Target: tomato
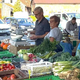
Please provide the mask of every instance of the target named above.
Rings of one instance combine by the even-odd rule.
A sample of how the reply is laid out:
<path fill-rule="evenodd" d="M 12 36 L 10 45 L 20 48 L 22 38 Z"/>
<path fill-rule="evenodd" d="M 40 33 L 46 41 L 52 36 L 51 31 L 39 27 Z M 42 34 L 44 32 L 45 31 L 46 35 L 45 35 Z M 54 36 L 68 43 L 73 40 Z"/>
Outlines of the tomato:
<path fill-rule="evenodd" d="M 9 66 L 9 70 L 13 69 L 12 68 L 12 66 Z"/>
<path fill-rule="evenodd" d="M 15 67 L 16 66 L 12 65 L 12 68 L 15 69 Z"/>
<path fill-rule="evenodd" d="M 6 70 L 9 70 L 9 68 L 6 68 Z"/>
<path fill-rule="evenodd" d="M 8 46 L 6 43 L 4 46 L 3 44 L 3 49 L 6 50 Z"/>
<path fill-rule="evenodd" d="M 6 66 L 6 64 L 2 64 L 1 66 Z"/>
<path fill-rule="evenodd" d="M 3 41 L 1 44 L 1 47 L 4 47 L 2 46 L 6 44 L 4 43 Z"/>
<path fill-rule="evenodd" d="M 5 76 L 4 75 L 3 80 L 7 80 L 7 78 L 9 77 Z"/>
<path fill-rule="evenodd" d="M 9 67 L 10 65 L 11 67 L 11 64 L 7 64 L 8 69 Z"/>
<path fill-rule="evenodd" d="M 7 80 L 11 80 L 11 78 L 7 78 Z"/>
<path fill-rule="evenodd" d="M 12 80 L 16 78 L 16 76 L 17 75 L 13 74 L 10 76 L 11 80 Z"/>
<path fill-rule="evenodd" d="M 0 71 L 4 71 L 4 69 L 1 69 Z"/>

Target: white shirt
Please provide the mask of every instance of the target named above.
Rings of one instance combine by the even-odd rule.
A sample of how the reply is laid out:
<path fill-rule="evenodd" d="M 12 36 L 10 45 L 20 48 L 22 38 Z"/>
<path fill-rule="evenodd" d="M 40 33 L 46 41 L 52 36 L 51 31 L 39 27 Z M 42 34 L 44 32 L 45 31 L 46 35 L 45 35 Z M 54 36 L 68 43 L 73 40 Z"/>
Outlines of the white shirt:
<path fill-rule="evenodd" d="M 44 39 L 47 38 L 49 39 L 51 37 L 55 38 L 56 41 L 61 41 L 62 39 L 62 33 L 58 27 L 54 27 L 56 28 L 51 29 L 51 31 L 46 35 Z"/>

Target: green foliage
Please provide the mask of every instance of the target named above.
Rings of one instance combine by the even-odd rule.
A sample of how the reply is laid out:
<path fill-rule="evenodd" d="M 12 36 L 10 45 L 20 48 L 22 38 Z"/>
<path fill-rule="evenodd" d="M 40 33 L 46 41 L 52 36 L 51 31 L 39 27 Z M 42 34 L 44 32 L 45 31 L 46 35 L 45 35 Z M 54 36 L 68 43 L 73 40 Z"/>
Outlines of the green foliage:
<path fill-rule="evenodd" d="M 20 54 L 25 54 L 26 52 L 26 55 L 28 50 L 24 49 L 21 49 L 17 52 Z"/>
<path fill-rule="evenodd" d="M 20 0 L 17 0 L 14 5 L 13 10 L 13 14 L 15 12 L 22 11 L 21 7 Z"/>
<path fill-rule="evenodd" d="M 75 61 L 79 60 L 79 57 L 75 56 L 71 56 L 70 53 L 66 52 L 67 53 L 62 53 L 61 55 L 56 57 L 54 61 Z"/>
<path fill-rule="evenodd" d="M 42 42 L 43 43 L 38 46 L 36 46 L 32 48 L 30 48 L 29 52 L 30 52 L 36 55 L 39 53 L 43 54 L 47 52 L 54 51 L 56 49 L 56 45 L 59 43 L 55 40 L 52 42 L 51 43 L 49 39 L 44 39 L 44 41 Z"/>

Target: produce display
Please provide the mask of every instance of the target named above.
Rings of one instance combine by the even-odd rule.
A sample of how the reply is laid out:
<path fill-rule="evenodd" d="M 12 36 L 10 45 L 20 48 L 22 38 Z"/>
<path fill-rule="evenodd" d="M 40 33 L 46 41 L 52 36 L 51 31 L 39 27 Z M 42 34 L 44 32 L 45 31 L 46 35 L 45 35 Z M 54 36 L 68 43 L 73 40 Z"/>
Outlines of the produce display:
<path fill-rule="evenodd" d="M 44 53 L 48 52 L 53 51 L 56 49 L 56 44 L 57 46 L 58 42 L 54 40 L 54 42 L 50 42 L 50 40 L 46 39 L 42 42 L 43 43 L 38 46 L 32 47 L 28 50 L 29 53 L 33 53 L 35 55 L 40 57 L 42 55 L 43 57 Z"/>
<path fill-rule="evenodd" d="M 59 62 L 54 62 L 53 65 L 53 71 L 54 75 L 58 75 L 63 72 L 68 71 L 73 69 L 72 62 L 70 61 L 61 61 Z"/>
<path fill-rule="evenodd" d="M 1 47 L 5 50 L 7 50 L 7 48 L 10 44 L 11 43 L 6 43 L 2 42 L 0 46 Z"/>
<path fill-rule="evenodd" d="M 56 75 L 60 77 L 61 79 L 70 80 L 79 80 L 80 78 L 80 69 L 76 68 L 76 66 L 72 64 L 75 62 L 69 61 L 61 61 L 59 62 L 54 62 L 53 65 L 53 71 L 54 75 Z"/>
<path fill-rule="evenodd" d="M 38 63 L 39 62 L 35 63 L 29 64 L 24 65 L 26 66 L 26 70 L 30 70 L 31 72 L 31 76 L 37 76 L 35 75 L 39 76 L 38 75 L 50 74 L 52 71 L 52 63 L 48 62 L 42 62 Z"/>
<path fill-rule="evenodd" d="M 5 71 L 8 70 L 6 71 L 11 70 L 15 69 L 15 66 L 11 64 L 1 64 L 0 67 L 0 71 Z"/>
<path fill-rule="evenodd" d="M 58 53 L 52 51 L 48 53 L 45 55 L 39 57 L 43 59 L 48 59 Z"/>
<path fill-rule="evenodd" d="M 47 72 L 46 73 L 51 71 L 52 68 L 50 67 L 34 67 L 33 69 L 33 73 L 35 74 L 39 74 L 38 73 L 40 74 L 43 73 Z"/>
<path fill-rule="evenodd" d="M 60 55 L 55 58 L 54 59 L 55 62 L 60 61 L 76 61 L 80 60 L 78 56 L 71 56 L 70 53 L 66 52 L 67 53 L 62 52 L 61 55 Z"/>
<path fill-rule="evenodd" d="M 4 60 L 0 61 L 0 64 L 7 64 L 12 62 L 9 61 L 2 61 Z"/>
<path fill-rule="evenodd" d="M 63 72 L 58 75 L 60 78 L 60 79 L 69 80 L 80 80 L 80 69 L 76 68 L 75 69 L 64 72 Z"/>
<path fill-rule="evenodd" d="M 66 52 L 67 53 L 61 52 L 57 53 L 56 51 L 55 53 L 55 49 L 57 49 L 56 44 L 57 46 L 58 42 L 54 40 L 54 42 L 51 42 L 47 39 L 45 39 L 42 43 L 41 45 L 32 47 L 29 49 L 21 49 L 18 51 L 18 55 L 15 55 L 11 53 L 7 53 L 7 50 L 6 50 L 8 46 L 9 45 L 11 44 L 2 42 L 0 46 L 6 51 L 4 52 L 0 52 L 0 72 L 2 75 L 0 75 L 0 80 L 12 80 L 16 79 L 16 80 L 22 77 L 22 78 L 26 78 L 23 76 L 28 76 L 30 79 L 30 76 L 41 76 L 51 74 L 53 71 L 53 75 L 55 76 L 59 76 L 61 80 L 80 80 L 80 58 L 77 56 L 71 56 L 70 53 Z M 16 67 L 19 66 L 18 68 L 19 68 L 17 73 L 16 71 Z M 21 72 L 24 71 L 25 70 L 25 75 Z M 8 74 L 6 73 L 5 72 L 9 72 Z M 20 69 L 23 71 L 19 71 Z M 5 73 L 5 75 L 3 75 L 3 74 Z M 19 75 L 20 73 L 21 75 L 21 76 Z M 11 59 L 10 61 L 8 60 Z M 38 60 L 39 59 L 41 60 Z"/>
<path fill-rule="evenodd" d="M 20 49 L 18 52 L 19 54 L 23 54 L 28 53 L 28 50 L 24 49 Z"/>
<path fill-rule="evenodd" d="M 16 75 L 14 74 L 10 74 L 12 75 L 7 75 L 0 78 L 3 80 L 12 80 L 16 79 Z"/>
<path fill-rule="evenodd" d="M 36 61 L 37 62 L 36 56 L 34 54 L 30 53 L 28 53 L 28 50 L 22 49 L 21 48 L 18 52 L 18 57 L 20 57 L 27 61 Z"/>

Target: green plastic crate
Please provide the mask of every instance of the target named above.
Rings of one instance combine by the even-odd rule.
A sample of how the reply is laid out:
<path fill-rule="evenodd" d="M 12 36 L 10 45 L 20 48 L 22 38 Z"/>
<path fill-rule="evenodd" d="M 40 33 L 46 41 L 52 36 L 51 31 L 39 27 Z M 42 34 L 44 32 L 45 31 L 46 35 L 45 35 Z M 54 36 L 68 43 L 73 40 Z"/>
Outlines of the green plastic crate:
<path fill-rule="evenodd" d="M 47 76 L 38 77 L 27 79 L 22 79 L 25 80 L 62 80 L 57 76 L 49 75 Z"/>
<path fill-rule="evenodd" d="M 6 50 L 4 51 L 0 51 L 0 54 L 5 54 L 10 52 Z"/>
<path fill-rule="evenodd" d="M 8 61 L 12 62 L 12 58 L 7 58 L 9 59 L 0 59 L 4 61 Z"/>
<path fill-rule="evenodd" d="M 0 58 L 5 57 L 3 56 L 7 57 L 11 57 L 15 55 L 16 54 L 11 53 L 8 51 L 1 51 L 0 54 Z"/>

